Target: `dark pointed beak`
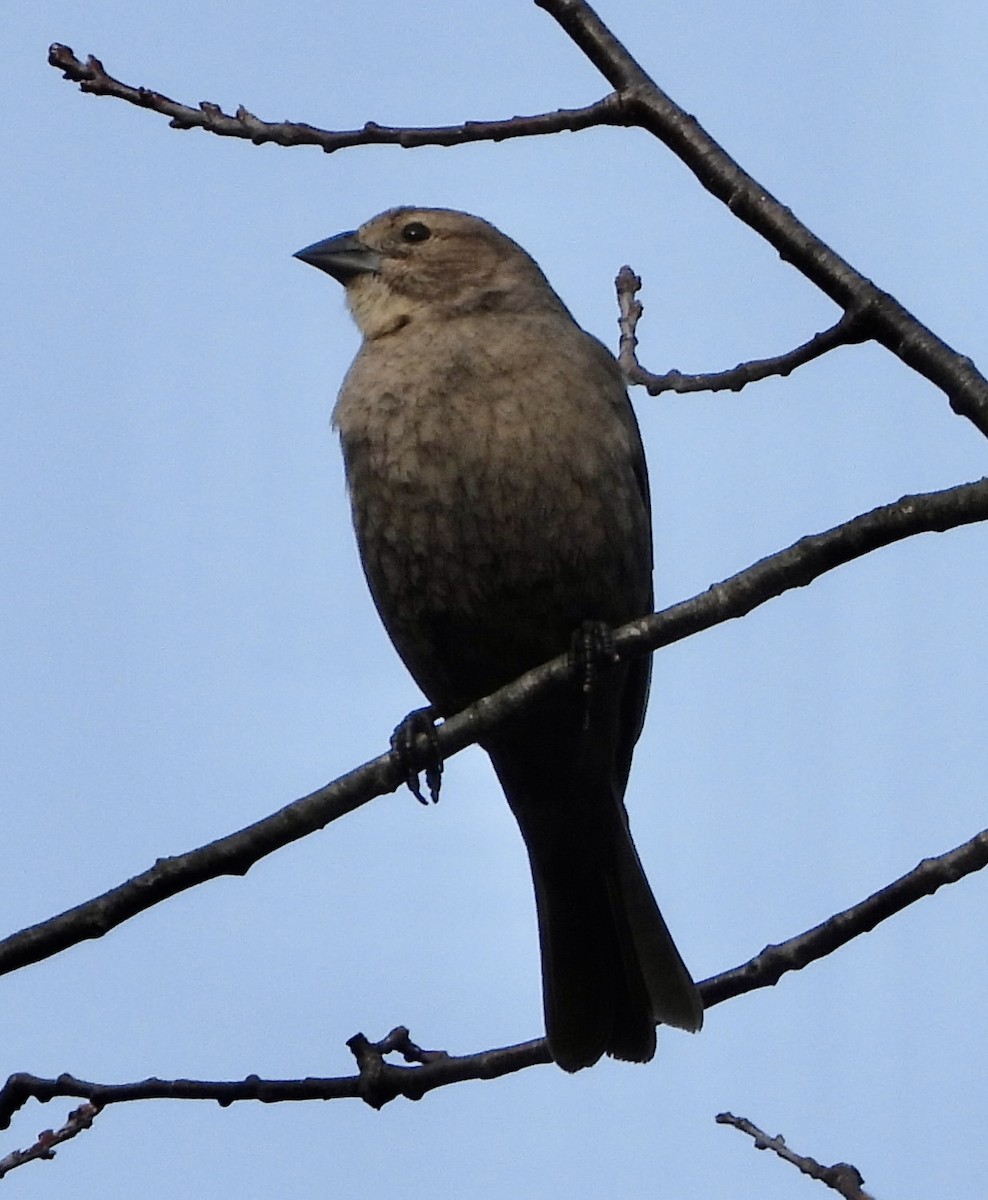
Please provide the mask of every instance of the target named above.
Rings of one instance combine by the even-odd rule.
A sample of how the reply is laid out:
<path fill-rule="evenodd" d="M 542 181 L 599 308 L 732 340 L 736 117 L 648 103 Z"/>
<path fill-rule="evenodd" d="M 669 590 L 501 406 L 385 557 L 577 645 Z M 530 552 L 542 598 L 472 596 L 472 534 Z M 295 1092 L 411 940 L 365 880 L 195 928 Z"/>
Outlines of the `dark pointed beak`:
<path fill-rule="evenodd" d="M 359 239 L 356 231 L 348 231 L 313 244 L 295 253 L 294 257 L 329 274 L 345 286 L 360 274 L 378 271 L 381 264 L 379 255 Z"/>

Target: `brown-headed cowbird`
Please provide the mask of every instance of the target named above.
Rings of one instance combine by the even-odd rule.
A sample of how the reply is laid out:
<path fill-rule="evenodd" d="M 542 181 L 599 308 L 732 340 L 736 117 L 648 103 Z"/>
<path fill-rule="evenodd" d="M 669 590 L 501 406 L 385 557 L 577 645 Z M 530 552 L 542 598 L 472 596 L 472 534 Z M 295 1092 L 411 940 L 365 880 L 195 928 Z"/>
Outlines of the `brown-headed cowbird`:
<path fill-rule="evenodd" d="M 343 383 L 332 419 L 341 436 L 357 540 L 370 590 L 394 646 L 435 709 L 447 716 L 567 649 L 587 621 L 618 625 L 652 612 L 652 557 L 648 483 L 640 436 L 617 363 L 604 346 L 577 325 L 532 258 L 491 224 L 455 210 L 403 207 L 384 212 L 358 229 L 308 247 L 296 256 L 342 282 L 364 342 Z M 702 1023 L 702 1001 L 659 912 L 632 840 L 623 799 L 635 743 L 641 730 L 649 682 L 649 659 L 640 658 L 600 670 L 587 697 L 579 686 L 555 691 L 483 740 L 528 849 L 538 912 L 547 1039 L 554 1061 L 570 1072 L 593 1064 L 603 1055 L 646 1062 L 654 1055 L 656 1022 L 696 1031 Z"/>

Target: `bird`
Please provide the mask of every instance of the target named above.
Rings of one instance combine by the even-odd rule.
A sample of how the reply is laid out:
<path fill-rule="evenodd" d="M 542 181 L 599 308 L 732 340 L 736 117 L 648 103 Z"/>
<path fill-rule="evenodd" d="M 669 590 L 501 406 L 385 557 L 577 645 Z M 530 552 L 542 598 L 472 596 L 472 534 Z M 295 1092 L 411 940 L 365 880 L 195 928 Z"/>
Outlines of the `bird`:
<path fill-rule="evenodd" d="M 340 437 L 357 544 L 372 598 L 396 651 L 438 715 L 448 716 L 570 648 L 579 629 L 616 627 L 653 611 L 651 519 L 647 470 L 640 434 L 618 363 L 604 345 L 578 325 L 535 261 L 522 247 L 484 219 L 451 209 L 399 206 L 294 255 L 340 282 L 363 342 L 342 383 L 332 418 Z M 650 681 L 650 658 L 638 657 L 594 670 L 586 686 L 555 689 L 482 739 L 527 848 L 537 909 L 547 1047 L 555 1064 L 572 1073 L 607 1056 L 645 1063 L 655 1054 L 657 1023 L 697 1031 L 704 1017 L 701 997 L 665 924 L 632 839 L 624 798 L 634 748 L 642 729 Z"/>

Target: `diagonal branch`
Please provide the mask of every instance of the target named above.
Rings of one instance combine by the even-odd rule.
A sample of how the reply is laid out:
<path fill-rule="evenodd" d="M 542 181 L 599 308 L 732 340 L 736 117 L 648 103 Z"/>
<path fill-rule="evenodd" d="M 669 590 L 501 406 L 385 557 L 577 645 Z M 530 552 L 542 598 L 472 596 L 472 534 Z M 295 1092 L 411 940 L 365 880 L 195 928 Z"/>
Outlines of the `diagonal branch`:
<path fill-rule="evenodd" d="M 0 1091 L 0 1130 L 8 1127 L 14 1114 L 32 1098 L 44 1102 L 61 1096 L 85 1099 L 96 1106 L 150 1099 L 213 1100 L 225 1106 L 239 1101 L 258 1100 L 266 1103 L 360 1098 L 376 1110 L 400 1096 L 416 1101 L 439 1087 L 472 1080 L 493 1079 L 551 1061 L 544 1038 L 460 1057 L 441 1051 L 425 1051 L 411 1042 L 407 1027 L 398 1027 L 376 1044 L 358 1033 L 346 1043 L 358 1064 L 358 1075 L 267 1081 L 253 1075 L 239 1081 L 175 1080 L 148 1079 L 124 1084 L 101 1084 L 64 1074 L 51 1080 L 24 1073 L 12 1074 Z M 919 899 L 988 865 L 988 833 L 988 829 L 948 853 L 922 862 L 915 869 L 867 899 L 810 930 L 766 950 L 748 962 L 699 984 L 705 1010 L 751 990 L 774 985 L 786 971 L 800 969 L 868 931 Z M 388 1062 L 384 1056 L 399 1052 L 410 1066 Z"/>
<path fill-rule="evenodd" d="M 651 133 L 678 156 L 707 190 L 727 205 L 734 214 L 777 249 L 782 259 L 795 267 L 844 309 L 866 314 L 875 340 L 946 393 L 953 411 L 969 419 L 988 437 L 988 382 L 969 358 L 957 353 L 897 302 L 832 250 L 738 164 L 696 121 L 659 88 L 584 0 L 534 0 L 552 16 L 618 92 L 635 115 L 634 123 Z"/>
<path fill-rule="evenodd" d="M 674 369 L 659 376 L 643 368 L 637 358 L 637 326 L 644 308 L 636 296 L 642 285 L 641 280 L 628 265 L 618 271 L 616 283 L 620 315 L 619 363 L 628 384 L 644 386 L 650 395 L 656 396 L 668 391 L 679 393 L 728 390 L 739 391 L 748 384 L 773 376 L 787 377 L 793 370 L 841 346 L 857 344 L 870 339 L 871 331 L 864 314 L 850 309 L 832 326 L 791 351 L 769 358 L 744 362 L 731 369 L 713 373 L 686 375 Z"/>
<path fill-rule="evenodd" d="M 57 1130 L 46 1129 L 39 1134 L 34 1144 L 25 1150 L 14 1150 L 0 1159 L 0 1180 L 12 1170 L 31 1161 L 50 1160 L 55 1157 L 55 1147 L 73 1138 L 91 1127 L 100 1110 L 99 1106 L 86 1102 L 71 1112 L 62 1127 Z"/>
<path fill-rule="evenodd" d="M 100 896 L 0 941 L 0 974 L 8 973 L 91 938 L 98 938 L 126 920 L 183 891 L 221 875 L 243 875 L 261 858 L 316 830 L 378 796 L 396 790 L 405 780 L 405 770 L 396 753 L 384 754 L 250 826 L 183 855 L 158 860 L 153 867 Z M 788 590 L 806 585 L 828 571 L 879 548 L 920 533 L 940 531 L 988 519 L 988 479 L 937 492 L 905 497 L 820 534 L 806 537 L 689 600 L 626 625 L 614 633 L 614 648 L 622 657 L 647 653 L 747 613 Z M 569 655 L 563 655 L 530 672 L 440 724 L 435 735 L 439 753 L 447 758 L 492 731 L 497 724 L 552 687 L 561 686 L 572 677 Z"/>
<path fill-rule="evenodd" d="M 854 906 L 835 915 L 819 925 L 780 944 L 768 946 L 747 963 L 704 981 L 701 991 L 706 1008 L 744 993 L 774 985 L 788 972 L 798 970 L 830 954 L 853 939 L 867 932 L 920 899 L 933 894 L 940 888 L 984 868 L 988 863 L 988 830 L 984 830 L 965 843 L 938 857 L 925 859 L 913 870 Z"/>
<path fill-rule="evenodd" d="M 824 1166 L 811 1157 L 799 1155 L 788 1147 L 782 1134 L 771 1138 L 746 1118 L 723 1112 L 715 1118 L 717 1123 L 731 1126 L 752 1137 L 757 1150 L 771 1149 L 781 1159 L 794 1165 L 804 1174 L 825 1184 L 847 1200 L 873 1200 L 872 1196 L 863 1190 L 864 1178 L 854 1165 L 843 1163 Z"/>
<path fill-rule="evenodd" d="M 247 139 L 256 144 L 272 143 L 286 147 L 313 144 L 328 153 L 355 146 L 389 144 L 410 148 L 429 145 L 448 146 L 478 141 L 493 141 L 579 130 L 595 126 L 629 124 L 629 118 L 619 97 L 613 94 L 587 107 L 488 121 L 469 121 L 459 125 L 434 127 L 391 127 L 369 121 L 359 130 L 331 131 L 298 122 L 265 122 L 240 105 L 234 115 L 226 114 L 218 105 L 205 101 L 192 108 L 153 90 L 124 83 L 107 74 L 100 60 L 91 55 L 82 63 L 67 46 L 56 43 L 50 47 L 48 61 L 89 94 L 114 97 L 169 117 L 171 127 L 178 129 L 200 128 L 215 135 Z"/>

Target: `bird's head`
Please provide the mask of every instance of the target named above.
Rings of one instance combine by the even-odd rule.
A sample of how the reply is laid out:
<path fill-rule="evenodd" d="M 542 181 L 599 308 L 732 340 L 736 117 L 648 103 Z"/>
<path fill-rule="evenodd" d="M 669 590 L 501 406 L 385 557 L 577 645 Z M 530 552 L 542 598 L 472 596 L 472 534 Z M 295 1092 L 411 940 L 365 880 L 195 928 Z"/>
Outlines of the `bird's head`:
<path fill-rule="evenodd" d="M 295 257 L 330 274 L 345 286 L 349 308 L 364 337 L 371 341 L 409 325 L 486 312 L 522 312 L 534 306 L 544 311 L 547 303 L 565 310 L 535 262 L 522 248 L 483 219 L 449 209 L 402 207 L 385 211 L 357 229 L 331 237 L 297 252 Z"/>

